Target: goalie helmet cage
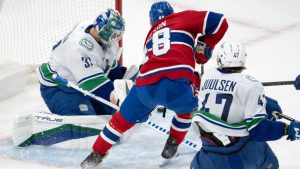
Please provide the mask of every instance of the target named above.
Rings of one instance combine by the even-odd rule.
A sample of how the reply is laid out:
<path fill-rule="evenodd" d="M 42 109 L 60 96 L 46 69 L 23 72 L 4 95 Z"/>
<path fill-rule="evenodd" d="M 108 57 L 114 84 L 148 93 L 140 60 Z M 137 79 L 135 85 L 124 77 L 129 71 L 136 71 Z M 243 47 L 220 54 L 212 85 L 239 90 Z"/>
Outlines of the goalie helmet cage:
<path fill-rule="evenodd" d="M 26 78 L 24 72 L 28 72 L 30 81 L 36 81 L 37 78 L 30 78 L 35 76 L 35 68 L 40 64 L 48 61 L 50 56 L 53 45 L 69 32 L 76 23 L 85 20 L 89 20 L 93 21 L 99 13 L 109 8 L 117 9 L 122 15 L 122 0 L 1 0 L 0 21 L 0 79 L 0 92 L 7 89 L 8 84 L 10 86 L 8 81 L 11 79 L 16 81 L 16 79 L 11 77 L 17 74 L 20 77 Z M 2 81 L 7 81 L 6 86 L 1 86 Z M 0 93 L 0 99 L 2 97 Z"/>

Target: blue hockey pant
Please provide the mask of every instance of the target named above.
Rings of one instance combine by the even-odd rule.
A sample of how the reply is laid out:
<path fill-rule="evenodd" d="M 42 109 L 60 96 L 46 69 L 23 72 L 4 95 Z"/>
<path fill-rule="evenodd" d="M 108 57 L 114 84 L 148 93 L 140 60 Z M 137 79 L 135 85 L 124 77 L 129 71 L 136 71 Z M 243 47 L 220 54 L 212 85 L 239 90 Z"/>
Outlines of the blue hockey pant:
<path fill-rule="evenodd" d="M 194 157 L 189 168 L 194 169 L 279 169 L 279 164 L 277 158 L 267 143 L 263 142 L 257 142 L 252 140 L 248 138 L 242 138 L 239 142 L 232 146 L 226 147 L 218 147 L 210 145 L 205 145 L 205 142 L 201 149 Z"/>
<path fill-rule="evenodd" d="M 106 115 L 111 114 L 116 111 L 112 108 L 100 102 L 82 94 L 74 89 L 62 86 L 56 86 L 52 87 L 46 86 L 41 84 L 40 86 L 41 96 L 43 97 L 44 101 L 51 112 L 55 114 L 62 115 Z"/>
<path fill-rule="evenodd" d="M 192 87 L 190 85 L 187 79 L 170 80 L 165 78 L 156 83 L 151 85 L 145 86 L 133 86 L 128 95 L 124 101 L 121 106 L 120 111 L 123 117 L 129 122 L 133 123 L 142 122 L 147 120 L 150 113 L 157 105 L 161 105 L 168 109 L 173 111 L 178 114 L 183 114 L 191 112 L 198 107 L 198 99 L 194 96 Z"/>

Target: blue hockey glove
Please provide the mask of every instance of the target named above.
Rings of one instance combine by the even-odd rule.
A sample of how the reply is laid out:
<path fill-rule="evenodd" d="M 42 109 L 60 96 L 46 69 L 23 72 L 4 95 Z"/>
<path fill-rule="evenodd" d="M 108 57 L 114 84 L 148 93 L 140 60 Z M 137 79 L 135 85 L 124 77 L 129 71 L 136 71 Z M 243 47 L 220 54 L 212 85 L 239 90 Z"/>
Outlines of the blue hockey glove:
<path fill-rule="evenodd" d="M 298 75 L 295 80 L 295 82 L 294 87 L 297 89 L 295 90 L 300 90 L 300 75 Z"/>
<path fill-rule="evenodd" d="M 287 135 L 288 134 L 287 140 L 289 140 L 293 141 L 297 139 L 297 140 L 300 139 L 300 122 L 294 121 L 292 121 L 289 126 L 288 129 Z"/>
<path fill-rule="evenodd" d="M 279 105 L 277 101 L 271 98 L 266 96 L 266 98 L 265 96 L 267 102 L 266 105 L 266 110 L 268 115 L 268 119 L 272 121 L 276 120 L 276 117 L 273 116 L 275 115 L 271 114 L 275 111 L 281 113 L 282 113 L 281 107 Z"/>

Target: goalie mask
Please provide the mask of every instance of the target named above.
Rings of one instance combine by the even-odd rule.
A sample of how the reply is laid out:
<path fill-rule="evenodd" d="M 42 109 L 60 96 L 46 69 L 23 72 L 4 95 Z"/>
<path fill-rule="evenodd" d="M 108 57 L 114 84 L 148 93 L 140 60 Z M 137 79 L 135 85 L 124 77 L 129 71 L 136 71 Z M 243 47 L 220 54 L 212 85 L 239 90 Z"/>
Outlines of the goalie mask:
<path fill-rule="evenodd" d="M 240 43 L 226 42 L 225 42 L 220 45 L 216 55 L 217 57 L 217 63 L 219 68 L 229 68 L 238 67 L 245 68 L 245 60 L 247 55 L 244 47 Z"/>
<path fill-rule="evenodd" d="M 119 13 L 118 11 L 111 9 L 107 9 L 107 11 L 100 14 L 96 19 L 94 24 L 94 28 L 96 29 L 98 36 L 98 37 L 103 44 L 105 45 L 109 45 L 111 42 L 120 40 L 121 39 L 125 29 L 125 23 L 122 17 Z"/>

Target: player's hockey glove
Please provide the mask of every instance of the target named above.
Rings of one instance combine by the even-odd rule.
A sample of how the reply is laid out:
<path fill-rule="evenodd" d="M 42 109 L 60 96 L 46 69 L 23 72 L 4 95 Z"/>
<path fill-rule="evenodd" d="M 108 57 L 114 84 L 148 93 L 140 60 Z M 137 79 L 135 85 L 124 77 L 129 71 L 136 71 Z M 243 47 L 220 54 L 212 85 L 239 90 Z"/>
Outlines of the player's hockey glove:
<path fill-rule="evenodd" d="M 289 126 L 287 130 L 287 134 L 288 134 L 287 140 L 291 140 L 292 141 L 300 139 L 300 122 L 294 121 L 292 121 Z"/>
<path fill-rule="evenodd" d="M 211 48 L 205 44 L 204 40 L 205 38 L 205 36 L 199 36 L 197 40 L 197 44 L 195 48 L 195 52 L 198 54 L 195 54 L 200 56 L 196 56 L 196 59 L 197 63 L 202 64 L 206 63 L 211 57 L 212 55 L 212 50 L 213 52 L 212 48 Z"/>
<path fill-rule="evenodd" d="M 298 75 L 295 80 L 295 82 L 294 87 L 297 89 L 295 90 L 300 90 L 300 75 Z"/>
<path fill-rule="evenodd" d="M 200 73 L 196 71 L 194 71 L 195 77 L 196 78 L 195 81 L 196 81 L 194 85 L 193 82 L 191 85 L 194 92 L 194 95 L 197 96 L 200 89 L 201 78 L 200 77 Z"/>
<path fill-rule="evenodd" d="M 272 114 L 274 111 L 277 112 L 282 113 L 281 107 L 279 105 L 277 101 L 278 100 L 275 100 L 271 98 L 266 96 L 266 110 L 268 115 L 268 119 L 272 121 L 275 121 L 277 117 L 276 117 Z"/>

